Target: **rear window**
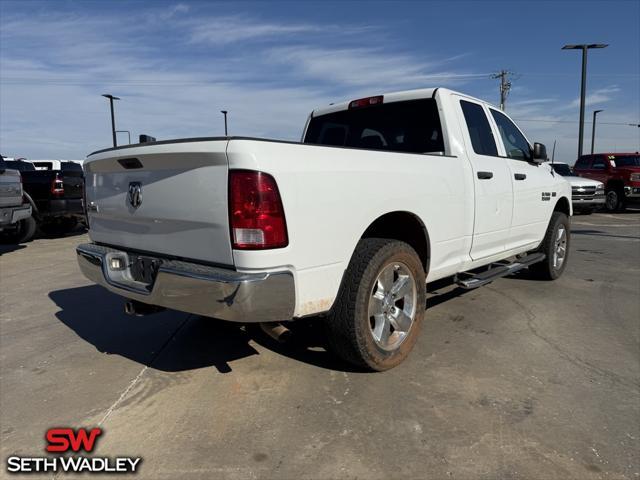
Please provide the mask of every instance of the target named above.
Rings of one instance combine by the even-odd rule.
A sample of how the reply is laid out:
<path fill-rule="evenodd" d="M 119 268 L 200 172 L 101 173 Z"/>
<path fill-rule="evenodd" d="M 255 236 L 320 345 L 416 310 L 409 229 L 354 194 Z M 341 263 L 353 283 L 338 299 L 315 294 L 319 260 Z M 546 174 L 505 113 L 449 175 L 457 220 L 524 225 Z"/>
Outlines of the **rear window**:
<path fill-rule="evenodd" d="M 424 99 L 401 102 L 396 102 L 346 110 L 311 118 L 303 143 L 414 153 L 444 153 L 444 145 L 441 126 L 436 103 L 434 99 Z"/>
<path fill-rule="evenodd" d="M 80 164 L 73 162 L 63 162 L 61 165 L 61 170 L 64 171 L 74 171 L 83 172 L 82 167 Z"/>
<path fill-rule="evenodd" d="M 38 170 L 52 170 L 53 168 L 53 163 L 51 162 L 33 162 L 33 163 Z"/>
<path fill-rule="evenodd" d="M 567 164 L 552 164 L 553 170 L 557 173 L 562 176 L 571 176 L 573 175 L 570 168 Z"/>
<path fill-rule="evenodd" d="M 471 141 L 473 149 L 476 154 L 490 156 L 497 156 L 498 154 L 496 145 L 490 125 L 483 109 L 481 105 L 469 101 L 461 100 L 460 102 Z"/>
<path fill-rule="evenodd" d="M 607 157 L 614 162 L 616 167 L 640 167 L 640 156 L 636 155 L 624 155 L 620 156 L 616 155 L 612 155 Z"/>
<path fill-rule="evenodd" d="M 35 171 L 35 168 L 33 164 L 29 162 L 15 161 L 6 161 L 6 168 L 12 169 L 20 171 Z"/>
<path fill-rule="evenodd" d="M 574 166 L 574 168 L 578 168 L 578 169 L 582 168 L 584 169 L 589 168 L 591 157 L 589 156 L 583 156 L 585 157 L 580 157 L 576 162 Z"/>

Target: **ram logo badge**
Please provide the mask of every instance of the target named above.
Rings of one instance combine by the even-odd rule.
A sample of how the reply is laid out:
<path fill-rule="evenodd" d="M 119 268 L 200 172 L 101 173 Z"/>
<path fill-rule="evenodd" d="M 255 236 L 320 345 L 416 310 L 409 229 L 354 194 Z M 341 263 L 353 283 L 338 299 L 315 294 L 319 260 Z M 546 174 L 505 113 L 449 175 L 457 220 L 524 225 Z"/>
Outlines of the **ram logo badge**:
<path fill-rule="evenodd" d="M 131 206 L 136 209 L 141 205 L 142 201 L 142 186 L 141 182 L 130 182 L 128 190 L 128 201 Z"/>

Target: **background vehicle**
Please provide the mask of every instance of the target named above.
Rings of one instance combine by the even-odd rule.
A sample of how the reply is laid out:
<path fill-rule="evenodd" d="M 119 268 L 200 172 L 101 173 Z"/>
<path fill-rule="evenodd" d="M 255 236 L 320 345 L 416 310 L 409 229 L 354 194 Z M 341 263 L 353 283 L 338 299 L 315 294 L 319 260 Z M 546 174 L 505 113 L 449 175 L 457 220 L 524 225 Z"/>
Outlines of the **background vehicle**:
<path fill-rule="evenodd" d="M 574 175 L 568 164 L 560 162 L 554 162 L 551 165 L 555 172 L 562 176 L 570 183 L 572 190 L 572 203 L 574 212 L 578 211 L 582 213 L 588 214 L 592 213 L 595 209 L 603 206 L 605 202 L 605 188 L 603 183 Z"/>
<path fill-rule="evenodd" d="M 602 182 L 606 189 L 606 199 L 605 206 L 608 211 L 616 211 L 623 210 L 628 202 L 640 202 L 640 154 L 636 153 L 602 153 L 591 155 L 585 155 L 579 158 L 574 167 L 574 172 L 580 176 Z"/>
<path fill-rule="evenodd" d="M 79 221 L 84 220 L 84 209 L 83 205 L 84 175 L 81 164 L 75 162 L 54 160 L 45 162 L 37 161 L 33 162 L 35 169 L 30 169 L 26 167 L 21 172 L 24 189 L 29 196 L 33 203 L 34 215 L 41 229 L 63 232 L 73 229 Z"/>
<path fill-rule="evenodd" d="M 85 162 L 87 206 L 92 243 L 77 247 L 79 267 L 89 279 L 128 299 L 126 311 L 143 315 L 165 307 L 228 320 L 244 322 L 273 322 L 324 314 L 331 348 L 343 358 L 365 369 L 386 370 L 403 361 L 416 341 L 425 310 L 426 282 L 453 276 L 463 288 L 474 288 L 527 266 L 539 278 L 554 279 L 561 275 L 567 262 L 571 189 L 565 180 L 551 171 L 543 144 L 531 144 L 506 114 L 482 101 L 443 88 L 394 93 L 346 102 L 315 110 L 308 119 L 302 143 L 234 137 L 195 139 L 139 144 L 93 152 Z"/>
<path fill-rule="evenodd" d="M 35 220 L 31 217 L 32 209 L 29 203 L 23 201 L 23 195 L 22 184 L 20 174 L 17 170 L 9 169 L 7 163 L 3 156 L 0 160 L 0 240 L 7 241 L 13 243 L 22 243 L 31 240 L 35 234 L 36 226 Z"/>

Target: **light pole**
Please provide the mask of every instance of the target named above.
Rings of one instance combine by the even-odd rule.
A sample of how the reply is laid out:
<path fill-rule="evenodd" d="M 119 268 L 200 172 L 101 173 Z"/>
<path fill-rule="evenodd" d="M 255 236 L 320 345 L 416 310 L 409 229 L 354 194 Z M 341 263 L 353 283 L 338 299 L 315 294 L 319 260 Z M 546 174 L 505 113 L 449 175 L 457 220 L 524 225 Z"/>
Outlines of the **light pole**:
<path fill-rule="evenodd" d="M 117 130 L 114 132 L 119 133 L 127 133 L 128 135 L 128 144 L 131 144 L 130 133 L 130 131 L 126 130 Z"/>
<path fill-rule="evenodd" d="M 224 123 L 225 137 L 229 136 L 228 135 L 227 122 L 227 117 L 228 111 L 224 110 L 221 111 L 221 112 L 224 116 Z"/>
<path fill-rule="evenodd" d="M 587 50 L 595 48 L 604 48 L 608 46 L 607 44 L 587 44 L 573 45 L 569 44 L 562 47 L 565 50 L 574 49 L 582 51 L 582 70 L 581 87 L 580 110 L 579 132 L 578 149 L 578 157 L 582 156 L 583 146 L 584 123 L 586 84 L 587 54 Z"/>
<path fill-rule="evenodd" d="M 119 100 L 121 99 L 110 94 L 103 94 L 102 96 L 109 99 L 110 103 L 111 121 L 112 127 L 112 131 L 113 147 L 117 146 L 116 132 L 115 128 L 114 107 L 114 103 L 113 105 L 114 100 Z"/>
<path fill-rule="evenodd" d="M 594 153 L 595 132 L 596 130 L 596 115 L 604 110 L 595 110 L 593 113 L 592 133 L 591 150 L 591 155 L 595 154 Z"/>

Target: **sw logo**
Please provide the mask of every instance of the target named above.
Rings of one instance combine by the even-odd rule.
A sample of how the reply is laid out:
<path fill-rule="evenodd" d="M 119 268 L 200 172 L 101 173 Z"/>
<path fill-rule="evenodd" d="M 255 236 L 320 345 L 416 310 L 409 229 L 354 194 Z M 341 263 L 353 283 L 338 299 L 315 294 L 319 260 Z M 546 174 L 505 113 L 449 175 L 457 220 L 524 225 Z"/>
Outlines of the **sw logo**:
<path fill-rule="evenodd" d="M 87 429 L 81 428 L 76 431 L 70 428 L 52 428 L 47 431 L 46 439 L 49 444 L 45 447 L 47 452 L 67 452 L 71 449 L 74 453 L 83 450 L 89 453 L 93 451 L 98 436 L 102 434 L 101 428 L 93 428 L 87 434 Z"/>
<path fill-rule="evenodd" d="M 141 462 L 141 457 L 89 457 L 80 455 L 62 456 L 28 457 L 10 456 L 7 460 L 7 472 L 12 473 L 49 472 L 54 473 L 62 472 L 117 473 L 135 473 Z M 62 454 L 71 452 L 76 453 L 83 451 L 89 453 L 93 452 L 97 445 L 98 438 L 105 432 L 97 427 L 92 429 L 82 428 L 75 429 L 66 427 L 48 429 L 45 435 L 46 442 L 45 451 L 50 454 Z"/>

